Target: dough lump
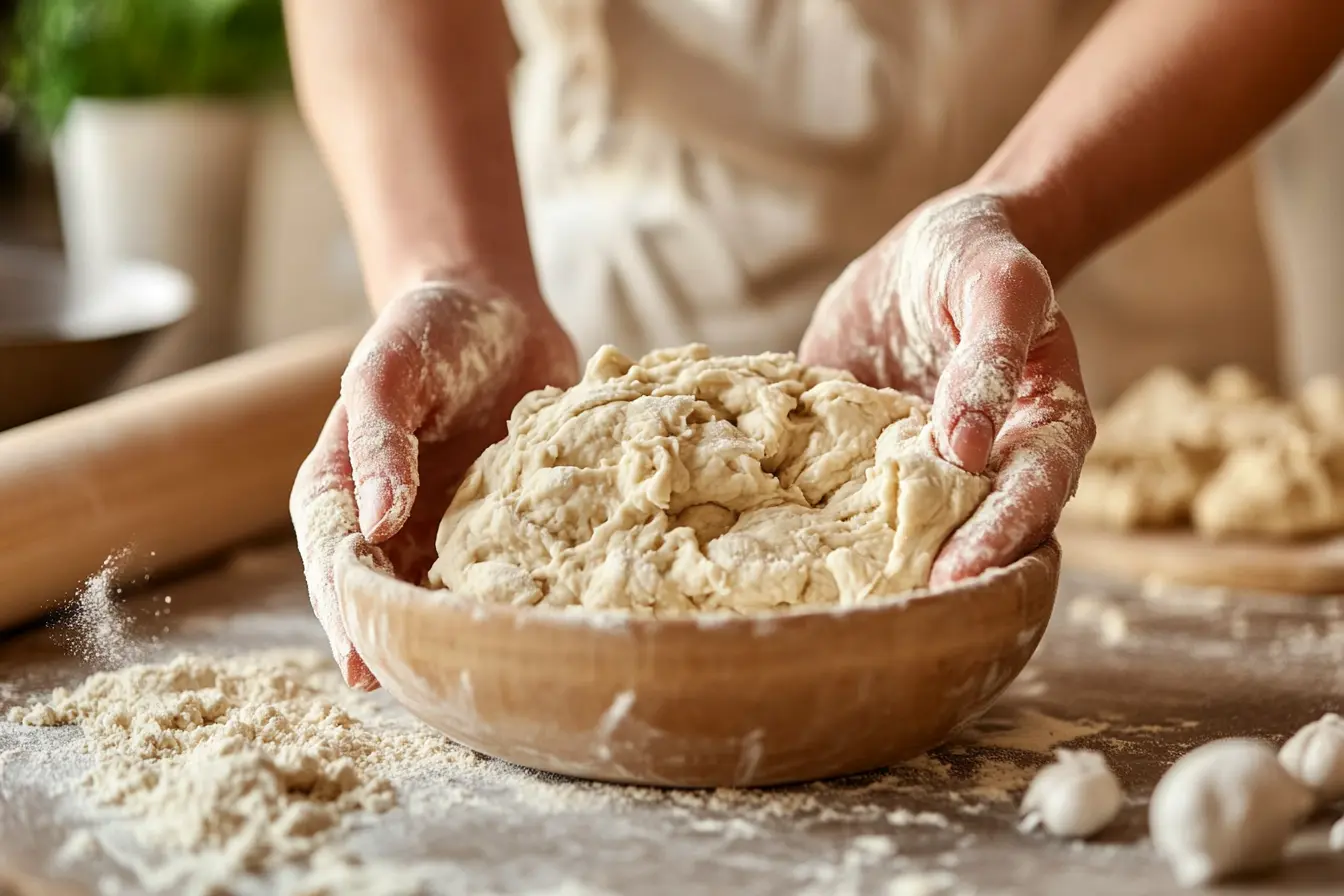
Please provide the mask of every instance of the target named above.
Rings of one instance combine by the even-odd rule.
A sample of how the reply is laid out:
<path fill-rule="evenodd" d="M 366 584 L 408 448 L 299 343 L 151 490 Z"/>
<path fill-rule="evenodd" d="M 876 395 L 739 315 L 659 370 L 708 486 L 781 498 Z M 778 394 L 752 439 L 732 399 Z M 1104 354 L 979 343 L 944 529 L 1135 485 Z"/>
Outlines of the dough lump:
<path fill-rule="evenodd" d="M 1216 370 L 1202 386 L 1170 367 L 1157 369 L 1128 390 L 1098 421 L 1098 436 L 1066 514 L 1082 524 L 1117 530 L 1185 526 L 1212 538 L 1242 536 L 1283 539 L 1324 534 L 1344 529 L 1344 385 L 1331 377 L 1310 382 L 1295 400 L 1277 398 L 1243 368 L 1227 367 Z"/>
<path fill-rule="evenodd" d="M 850 604 L 926 586 L 934 557 L 947 536 L 970 516 L 989 490 L 989 482 L 941 459 L 932 444 L 928 404 L 920 398 L 860 384 L 848 373 L 802 365 L 790 354 L 714 358 L 703 345 L 654 352 L 635 362 L 608 345 L 595 353 L 580 383 L 568 391 L 550 387 L 525 396 L 512 413 L 507 439 L 489 448 L 469 470 L 441 524 L 429 583 L 487 602 L 671 615 L 707 610 L 753 612 L 806 604 Z"/>

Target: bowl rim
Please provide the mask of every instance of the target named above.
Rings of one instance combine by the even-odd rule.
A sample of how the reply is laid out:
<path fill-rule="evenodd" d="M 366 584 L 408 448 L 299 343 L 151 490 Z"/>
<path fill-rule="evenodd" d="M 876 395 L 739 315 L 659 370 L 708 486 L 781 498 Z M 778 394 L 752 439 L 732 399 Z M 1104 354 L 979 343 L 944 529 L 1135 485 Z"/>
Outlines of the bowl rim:
<path fill-rule="evenodd" d="M 46 320 L 30 325 L 11 324 L 0 317 L 0 345 L 7 348 L 95 342 L 158 331 L 182 320 L 197 306 L 197 290 L 191 278 L 182 271 L 169 265 L 146 259 L 128 259 L 117 263 L 101 281 L 81 289 L 92 295 L 113 295 L 120 289 L 134 288 L 143 294 L 148 288 L 154 301 L 143 303 L 136 312 L 119 318 L 115 315 L 73 315 L 66 321 Z M 71 272 L 62 253 L 38 247 L 0 247 L 0 267 L 35 277 L 55 278 L 63 289 L 74 288 Z"/>
<path fill-rule="evenodd" d="M 993 568 L 945 588 L 922 588 L 895 595 L 880 596 L 852 605 L 801 605 L 778 610 L 745 614 L 720 611 L 664 617 L 643 616 L 620 610 L 581 610 L 543 606 L 520 606 L 481 602 L 447 589 L 430 589 L 398 578 L 373 566 L 367 542 L 357 533 L 346 538 L 337 546 L 334 567 L 338 603 L 343 606 L 348 599 L 346 593 L 351 578 L 360 591 L 379 594 L 380 603 L 412 603 L 424 607 L 428 601 L 444 609 L 470 614 L 474 623 L 495 620 L 512 621 L 515 626 L 531 624 L 599 629 L 669 629 L 743 628 L 757 630 L 794 621 L 824 618 L 837 619 L 903 610 L 913 603 L 958 596 L 965 597 L 980 592 L 996 580 L 1025 574 L 1032 567 L 1041 566 L 1057 575 L 1061 561 L 1061 547 L 1053 534 L 1033 549 L 1006 566 Z"/>

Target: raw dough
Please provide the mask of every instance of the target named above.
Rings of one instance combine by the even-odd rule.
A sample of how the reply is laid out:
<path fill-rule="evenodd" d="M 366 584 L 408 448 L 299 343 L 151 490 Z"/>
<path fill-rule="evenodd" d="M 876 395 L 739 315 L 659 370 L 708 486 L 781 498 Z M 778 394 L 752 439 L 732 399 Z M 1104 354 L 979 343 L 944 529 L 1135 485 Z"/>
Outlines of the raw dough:
<path fill-rule="evenodd" d="M 933 445 L 924 399 L 861 385 L 846 373 L 801 365 L 788 353 L 715 359 L 703 345 L 654 352 L 637 362 L 606 346 L 590 360 L 582 382 L 568 391 L 552 388 L 530 393 L 514 409 L 508 439 L 489 448 L 468 472 L 441 525 L 430 583 L 486 602 L 625 610 L 658 616 L 705 610 L 758 611 L 804 604 L 850 604 L 926 586 L 933 560 L 944 539 L 972 513 L 988 491 L 989 482 L 939 458 Z"/>
<path fill-rule="evenodd" d="M 1151 798 L 1149 812 L 1150 834 L 1157 851 L 1170 863 L 1177 880 L 1182 886 L 1200 886 L 1239 873 L 1265 869 L 1278 863 L 1295 828 L 1310 812 L 1314 803 L 1311 791 L 1282 768 L 1271 745 L 1251 739 L 1224 739 L 1201 746 L 1175 762 L 1159 782 Z"/>
<path fill-rule="evenodd" d="M 1034 778 L 1023 799 L 1021 807 L 1023 830 L 1032 830 L 1041 827 L 1059 837 L 1087 838 L 1099 832 L 1114 820 L 1125 802 L 1123 789 L 1101 753 L 1093 751 L 1058 750 L 1056 763 L 1046 766 Z"/>
<path fill-rule="evenodd" d="M 1344 799 L 1344 719 L 1334 713 L 1327 713 L 1319 719 L 1303 727 L 1284 743 L 1279 752 L 1279 760 L 1287 771 L 1315 792 L 1319 801 L 1324 803 Z"/>
<path fill-rule="evenodd" d="M 1285 539 L 1344 530 L 1344 385 L 1331 377 L 1310 382 L 1295 402 L 1276 398 L 1246 371 L 1229 366 L 1214 372 L 1203 386 L 1169 367 L 1156 370 L 1125 393 L 1098 421 L 1098 438 L 1085 466 L 1067 516 L 1084 524 L 1117 530 L 1188 525 L 1210 537 L 1250 536 Z"/>

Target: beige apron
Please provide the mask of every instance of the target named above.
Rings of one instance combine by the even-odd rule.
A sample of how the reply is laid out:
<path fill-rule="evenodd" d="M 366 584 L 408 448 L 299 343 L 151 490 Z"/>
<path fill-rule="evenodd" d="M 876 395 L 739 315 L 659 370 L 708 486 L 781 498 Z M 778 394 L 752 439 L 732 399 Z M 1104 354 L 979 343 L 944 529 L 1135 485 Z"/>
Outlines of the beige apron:
<path fill-rule="evenodd" d="M 515 117 L 532 237 L 544 290 L 584 354 L 609 341 L 632 353 L 698 339 L 725 353 L 796 348 L 819 294 L 841 269 L 920 201 L 968 177 L 1011 129 L 1105 6 L 1105 0 L 693 0 L 511 0 L 509 8 L 523 54 L 515 86 Z M 1199 370 L 1233 358 L 1273 377 L 1276 345 L 1271 280 L 1259 234 L 1250 167 L 1244 162 L 1224 173 L 1082 269 L 1060 296 L 1080 333 L 1089 388 L 1101 402 L 1154 363 L 1166 360 Z"/>

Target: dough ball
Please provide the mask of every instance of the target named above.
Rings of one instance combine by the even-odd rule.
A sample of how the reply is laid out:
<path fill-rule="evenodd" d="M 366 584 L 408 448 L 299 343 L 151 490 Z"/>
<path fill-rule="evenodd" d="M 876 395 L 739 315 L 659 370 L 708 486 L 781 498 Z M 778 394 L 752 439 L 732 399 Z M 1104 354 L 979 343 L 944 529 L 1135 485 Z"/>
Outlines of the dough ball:
<path fill-rule="evenodd" d="M 1168 861 L 1181 886 L 1200 886 L 1240 873 L 1266 869 L 1281 861 L 1283 850 L 1299 823 L 1310 813 L 1314 801 L 1310 791 L 1283 768 L 1270 744 L 1250 739 L 1224 739 L 1207 744 L 1188 753 L 1171 766 L 1155 788 L 1149 807 L 1150 834 L 1156 850 Z"/>
<path fill-rule="evenodd" d="M 1174 449 L 1165 452 L 1089 460 L 1081 474 L 1075 495 L 1069 506 L 1069 516 L 1111 529 L 1129 529 L 1167 527 L 1182 524 L 1189 520 L 1192 503 L 1207 476 L 1186 453 Z"/>
<path fill-rule="evenodd" d="M 1279 752 L 1279 761 L 1290 774 L 1313 790 L 1321 802 L 1332 802 L 1344 798 L 1344 719 L 1334 713 L 1327 713 L 1319 719 L 1303 727 L 1284 743 Z"/>
<path fill-rule="evenodd" d="M 1119 781 L 1109 767 L 1103 755 L 1094 751 L 1078 751 L 1058 750 L 1056 762 L 1041 769 L 1030 784 L 1021 804 L 1022 826 L 1025 831 L 1041 827 L 1057 837 L 1088 838 L 1099 832 L 1112 822 L 1124 804 L 1124 793 Z"/>
<path fill-rule="evenodd" d="M 1224 365 L 1213 371 L 1207 379 L 1206 388 L 1209 397 L 1216 401 L 1235 402 L 1250 402 L 1270 397 L 1270 392 L 1266 385 L 1253 374 L 1244 368 L 1233 365 Z"/>
<path fill-rule="evenodd" d="M 571 390 L 545 389 L 526 395 L 512 414 L 508 438 L 487 450 L 467 473 L 440 526 L 429 582 L 482 601 L 668 615 L 707 610 L 749 612 L 809 604 L 853 604 L 926 586 L 934 557 L 948 535 L 970 516 L 989 490 L 989 482 L 941 459 L 933 445 L 927 401 L 892 390 L 867 387 L 844 372 L 806 367 L 787 354 L 713 358 L 704 346 L 687 346 L 633 360 L 607 346 L 589 361 L 583 380 Z"/>
<path fill-rule="evenodd" d="M 1325 456 L 1305 441 L 1286 441 L 1247 446 L 1234 449 L 1194 498 L 1191 513 L 1196 530 L 1212 537 L 1251 536 L 1285 539 L 1334 531 L 1344 524 L 1344 499 L 1332 481 Z"/>
<path fill-rule="evenodd" d="M 1322 376 L 1311 379 L 1302 389 L 1298 398 L 1298 405 L 1304 417 L 1313 430 L 1327 437 L 1329 441 L 1336 445 L 1344 443 L 1344 381 L 1332 376 Z"/>
<path fill-rule="evenodd" d="M 1273 397 L 1265 385 L 1241 368 L 1220 367 L 1202 387 L 1181 372 L 1161 367 L 1131 387 L 1098 421 L 1098 439 L 1082 472 L 1075 500 L 1069 504 L 1068 517 L 1082 524 L 1113 530 L 1190 526 L 1210 538 L 1241 537 L 1291 538 L 1320 535 L 1344 529 L 1344 385 L 1334 378 L 1315 380 L 1295 402 Z"/>

